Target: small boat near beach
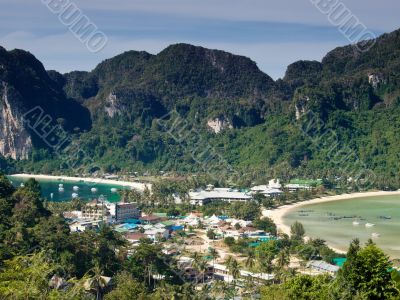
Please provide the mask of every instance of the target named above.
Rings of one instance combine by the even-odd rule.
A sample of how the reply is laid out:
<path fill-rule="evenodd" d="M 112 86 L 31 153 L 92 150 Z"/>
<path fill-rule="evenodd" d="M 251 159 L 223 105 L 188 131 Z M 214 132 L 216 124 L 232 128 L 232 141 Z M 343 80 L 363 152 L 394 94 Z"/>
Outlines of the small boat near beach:
<path fill-rule="evenodd" d="M 372 223 L 366 223 L 365 226 L 366 227 L 368 228 L 373 227 L 376 225 Z"/>
<path fill-rule="evenodd" d="M 393 217 L 389 216 L 380 216 L 377 218 L 385 220 L 389 220 Z"/>
<path fill-rule="evenodd" d="M 356 221 L 354 221 L 351 223 L 355 226 L 361 225 L 360 224 L 360 222 Z"/>
<path fill-rule="evenodd" d="M 380 236 L 380 234 L 378 233 L 372 233 L 371 236 L 373 238 L 379 238 Z"/>

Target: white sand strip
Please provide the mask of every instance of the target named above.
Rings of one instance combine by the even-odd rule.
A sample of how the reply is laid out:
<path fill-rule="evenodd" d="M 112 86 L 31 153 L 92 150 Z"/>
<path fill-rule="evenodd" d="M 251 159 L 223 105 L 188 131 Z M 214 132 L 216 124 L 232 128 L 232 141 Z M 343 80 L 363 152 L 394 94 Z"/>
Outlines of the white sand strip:
<path fill-rule="evenodd" d="M 151 192 L 152 185 L 138 182 L 123 181 L 107 179 L 97 178 L 78 177 L 58 176 L 47 175 L 37 174 L 14 174 L 13 177 L 26 178 L 33 178 L 39 180 L 61 180 L 73 182 L 83 182 L 101 184 L 107 184 L 121 186 L 125 186 L 133 188 L 142 191 L 147 187 Z"/>

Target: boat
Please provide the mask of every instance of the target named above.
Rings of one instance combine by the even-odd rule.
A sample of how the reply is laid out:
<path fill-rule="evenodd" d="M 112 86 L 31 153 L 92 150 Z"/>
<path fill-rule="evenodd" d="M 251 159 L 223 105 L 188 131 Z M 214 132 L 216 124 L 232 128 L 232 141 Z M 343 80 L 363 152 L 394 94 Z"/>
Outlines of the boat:
<path fill-rule="evenodd" d="M 299 216 L 304 217 L 309 216 L 309 214 L 306 214 L 302 213 L 304 214 L 299 214 Z"/>
<path fill-rule="evenodd" d="M 58 190 L 60 192 L 64 192 L 64 188 L 63 187 L 59 187 Z"/>
<path fill-rule="evenodd" d="M 391 216 L 379 216 L 379 220 L 380 219 L 388 220 L 392 218 Z"/>
<path fill-rule="evenodd" d="M 376 225 L 372 223 L 367 223 L 366 222 L 365 227 L 371 228 L 369 227 L 373 227 Z"/>
<path fill-rule="evenodd" d="M 79 189 L 79 187 L 77 186 L 73 186 L 73 190 L 76 191 L 80 190 Z"/>
<path fill-rule="evenodd" d="M 118 192 L 117 191 L 117 188 L 111 188 L 111 192 L 114 193 Z"/>
<path fill-rule="evenodd" d="M 357 221 L 353 221 L 352 224 L 355 226 L 357 226 L 361 224 Z"/>
<path fill-rule="evenodd" d="M 59 186 L 58 184 L 59 188 L 63 188 L 63 184 L 59 184 Z"/>
<path fill-rule="evenodd" d="M 378 233 L 373 233 L 371 234 L 372 238 L 376 238 L 380 237 L 380 234 Z"/>
<path fill-rule="evenodd" d="M 300 213 L 306 213 L 313 212 L 313 210 L 299 210 Z"/>
<path fill-rule="evenodd" d="M 20 187 L 24 187 L 25 185 L 26 184 L 22 183 L 21 182 Z"/>
<path fill-rule="evenodd" d="M 98 192 L 97 191 L 97 188 L 91 188 L 91 192 L 94 193 Z"/>
<path fill-rule="evenodd" d="M 76 193 L 72 193 L 72 197 L 73 199 L 78 198 L 78 194 Z"/>

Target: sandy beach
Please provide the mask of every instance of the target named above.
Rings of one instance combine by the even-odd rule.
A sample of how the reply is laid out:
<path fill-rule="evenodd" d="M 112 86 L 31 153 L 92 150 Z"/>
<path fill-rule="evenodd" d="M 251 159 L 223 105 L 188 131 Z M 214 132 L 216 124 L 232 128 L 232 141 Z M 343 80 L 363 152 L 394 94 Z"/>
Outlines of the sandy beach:
<path fill-rule="evenodd" d="M 147 184 L 136 182 L 123 181 L 107 179 L 99 178 L 76 177 L 61 176 L 57 176 L 37 174 L 14 174 L 10 176 L 22 178 L 34 178 L 38 180 L 58 180 L 60 179 L 65 181 L 78 182 L 86 182 L 91 183 L 106 184 L 124 186 L 130 187 L 138 190 L 143 191 L 147 187 L 151 191 L 151 184 Z"/>
<path fill-rule="evenodd" d="M 385 191 L 369 192 L 356 193 L 337 195 L 318 198 L 297 203 L 289 205 L 285 205 L 273 210 L 268 210 L 264 209 L 262 212 L 263 216 L 271 218 L 277 226 L 278 232 L 282 232 L 286 234 L 290 234 L 290 226 L 283 223 L 283 218 L 287 213 L 293 209 L 301 207 L 307 205 L 334 201 L 350 199 L 361 198 L 366 197 L 381 196 L 400 195 L 400 190 L 396 191 L 388 192 Z M 333 247 L 328 243 L 329 246 L 334 250 L 339 253 L 344 253 L 344 251 Z"/>

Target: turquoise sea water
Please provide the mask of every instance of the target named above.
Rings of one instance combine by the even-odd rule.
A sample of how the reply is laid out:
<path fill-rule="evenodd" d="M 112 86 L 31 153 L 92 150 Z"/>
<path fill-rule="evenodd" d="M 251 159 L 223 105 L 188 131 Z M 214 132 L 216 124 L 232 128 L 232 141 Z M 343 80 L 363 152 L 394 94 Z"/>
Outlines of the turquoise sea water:
<path fill-rule="evenodd" d="M 80 199 L 88 200 L 98 198 L 101 194 L 106 199 L 111 202 L 118 202 L 120 198 L 119 193 L 110 191 L 112 188 L 121 189 L 129 189 L 129 187 L 125 187 L 116 185 L 82 182 L 77 181 L 75 182 L 71 181 L 55 180 L 37 180 L 40 184 L 42 193 L 42 197 L 46 198 L 50 201 L 71 201 L 73 193 L 77 193 Z M 24 182 L 28 180 L 26 179 L 18 178 L 10 176 L 9 177 L 14 186 L 18 187 Z M 64 191 L 62 192 L 59 191 L 59 184 L 63 184 Z M 79 187 L 79 191 L 74 191 L 73 188 L 75 186 Z M 92 187 L 96 189 L 96 193 L 91 191 Z M 51 193 L 53 195 L 51 198 Z"/>
<path fill-rule="evenodd" d="M 307 235 L 314 238 L 321 238 L 327 241 L 330 246 L 346 251 L 351 239 L 358 238 L 364 243 L 370 238 L 389 255 L 393 258 L 400 258 L 400 196 L 381 196 L 379 197 L 369 197 L 352 199 L 306 205 L 301 207 L 292 209 L 288 214 L 284 216 L 284 224 L 290 225 L 297 220 L 304 225 Z M 365 227 L 366 223 L 374 224 L 374 227 Z M 359 225 L 353 225 L 353 221 L 359 222 Z M 376 238 L 376 234 L 381 235 Z"/>

